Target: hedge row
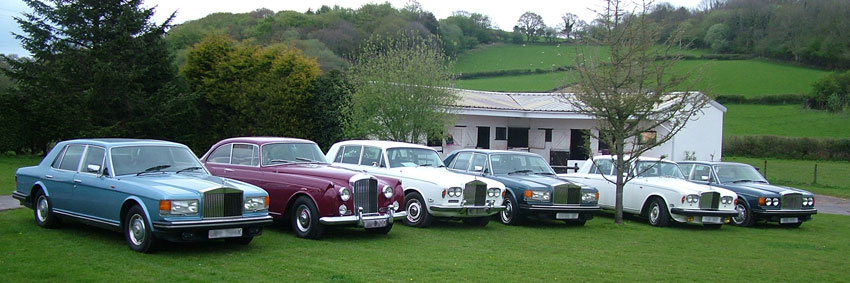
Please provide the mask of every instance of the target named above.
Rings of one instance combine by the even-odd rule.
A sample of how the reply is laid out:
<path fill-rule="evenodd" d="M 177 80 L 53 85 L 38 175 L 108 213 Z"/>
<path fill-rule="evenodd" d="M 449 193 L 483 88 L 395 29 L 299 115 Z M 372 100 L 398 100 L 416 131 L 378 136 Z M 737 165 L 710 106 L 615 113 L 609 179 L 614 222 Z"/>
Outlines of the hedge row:
<path fill-rule="evenodd" d="M 794 104 L 805 104 L 810 97 L 804 94 L 776 94 L 774 95 L 768 95 L 751 97 L 747 97 L 740 95 L 720 95 L 715 99 L 718 103 L 725 104 L 754 104 L 771 105 Z"/>
<path fill-rule="evenodd" d="M 736 156 L 759 157 L 761 158 L 768 157 L 787 159 L 825 160 L 842 161 L 850 161 L 850 138 L 838 139 L 798 137 L 764 136 L 726 136 L 723 140 L 723 154 Z"/>
<path fill-rule="evenodd" d="M 517 75 L 538 74 L 549 73 L 553 72 L 566 71 L 572 70 L 575 68 L 571 66 L 560 66 L 555 68 L 547 69 L 520 69 L 504 70 L 481 72 L 462 73 L 457 75 L 456 79 L 467 79 L 486 78 L 490 77 L 513 76 Z"/>

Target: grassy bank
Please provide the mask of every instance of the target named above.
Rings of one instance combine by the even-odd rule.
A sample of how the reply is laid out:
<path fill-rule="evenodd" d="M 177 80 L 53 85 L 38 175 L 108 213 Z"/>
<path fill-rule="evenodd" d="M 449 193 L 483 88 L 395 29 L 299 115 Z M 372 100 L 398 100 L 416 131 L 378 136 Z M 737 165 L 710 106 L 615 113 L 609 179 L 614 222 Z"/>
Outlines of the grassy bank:
<path fill-rule="evenodd" d="M 727 104 L 728 110 L 724 118 L 724 135 L 770 135 L 800 137 L 850 138 L 850 116 L 843 114 L 838 114 L 821 111 L 807 110 L 798 105 L 749 105 Z"/>
<path fill-rule="evenodd" d="M 14 191 L 15 179 L 14 172 L 20 167 L 36 165 L 43 158 L 35 156 L 14 156 L 0 155 L 0 195 L 9 195 Z"/>

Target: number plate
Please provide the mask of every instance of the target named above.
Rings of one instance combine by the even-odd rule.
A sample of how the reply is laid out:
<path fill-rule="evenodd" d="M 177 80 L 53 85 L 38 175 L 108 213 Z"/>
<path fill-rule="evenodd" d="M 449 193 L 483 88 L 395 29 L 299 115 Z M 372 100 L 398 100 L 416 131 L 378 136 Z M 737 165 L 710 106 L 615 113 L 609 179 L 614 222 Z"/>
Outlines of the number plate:
<path fill-rule="evenodd" d="M 487 215 L 485 209 L 477 208 L 471 208 L 467 210 L 467 214 L 470 215 Z"/>
<path fill-rule="evenodd" d="M 790 218 L 780 218 L 780 222 L 781 224 L 794 223 L 798 223 L 799 221 L 800 220 L 796 217 L 792 217 Z"/>
<path fill-rule="evenodd" d="M 208 234 L 208 238 L 211 239 L 223 238 L 236 237 L 241 237 L 242 235 L 242 228 L 232 228 L 230 229 L 223 229 L 209 230 Z"/>
<path fill-rule="evenodd" d="M 556 213 L 556 219 L 578 219 L 579 214 L 577 213 Z"/>
<path fill-rule="evenodd" d="M 385 227 L 389 224 L 387 219 L 374 219 L 372 220 L 364 220 L 363 223 L 364 228 L 376 228 Z"/>
<path fill-rule="evenodd" d="M 702 218 L 702 222 L 705 223 L 722 223 L 722 221 L 721 217 L 713 216 L 703 216 Z"/>

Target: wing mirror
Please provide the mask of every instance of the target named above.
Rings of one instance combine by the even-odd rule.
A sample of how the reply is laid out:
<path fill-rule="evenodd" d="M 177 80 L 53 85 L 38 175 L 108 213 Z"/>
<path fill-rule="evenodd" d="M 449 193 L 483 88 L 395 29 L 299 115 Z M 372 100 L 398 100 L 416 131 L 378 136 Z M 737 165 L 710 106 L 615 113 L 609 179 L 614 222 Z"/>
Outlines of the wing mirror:
<path fill-rule="evenodd" d="M 101 169 L 101 166 L 99 165 L 94 164 L 90 164 L 86 166 L 87 172 L 88 173 L 99 173 Z"/>
<path fill-rule="evenodd" d="M 705 176 L 700 176 L 700 180 L 703 181 L 707 181 L 705 182 L 709 181 L 709 176 L 703 175 Z"/>
<path fill-rule="evenodd" d="M 483 166 L 473 166 L 473 171 L 478 172 L 480 172 L 484 170 Z"/>

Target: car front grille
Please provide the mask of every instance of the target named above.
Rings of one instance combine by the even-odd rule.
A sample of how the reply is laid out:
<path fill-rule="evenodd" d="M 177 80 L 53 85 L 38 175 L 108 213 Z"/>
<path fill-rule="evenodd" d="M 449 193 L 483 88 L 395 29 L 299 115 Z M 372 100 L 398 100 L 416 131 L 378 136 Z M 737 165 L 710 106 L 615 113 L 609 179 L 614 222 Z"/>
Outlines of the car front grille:
<path fill-rule="evenodd" d="M 554 188 L 553 200 L 553 204 L 579 204 L 581 200 L 581 189 L 580 187 L 568 185 L 564 184 L 565 185 L 559 185 Z"/>
<path fill-rule="evenodd" d="M 374 213 L 378 212 L 378 181 L 372 177 L 367 179 L 362 179 L 355 181 L 353 186 L 354 190 L 354 207 L 357 208 L 363 207 L 363 213 Z"/>
<path fill-rule="evenodd" d="M 802 195 L 798 193 L 792 193 L 788 194 L 783 195 L 781 200 L 780 205 L 782 209 L 801 209 L 802 207 L 802 201 L 803 203 Z"/>
<path fill-rule="evenodd" d="M 487 184 L 481 181 L 476 180 L 466 183 L 463 193 L 464 199 L 468 205 L 483 206 L 485 202 L 487 190 Z"/>
<path fill-rule="evenodd" d="M 720 194 L 717 192 L 705 192 L 700 196 L 699 205 L 700 209 L 718 209 L 719 207 L 720 198 Z"/>
<path fill-rule="evenodd" d="M 203 218 L 209 218 L 242 216 L 243 191 L 232 188 L 218 188 L 204 192 L 203 199 Z"/>

